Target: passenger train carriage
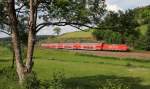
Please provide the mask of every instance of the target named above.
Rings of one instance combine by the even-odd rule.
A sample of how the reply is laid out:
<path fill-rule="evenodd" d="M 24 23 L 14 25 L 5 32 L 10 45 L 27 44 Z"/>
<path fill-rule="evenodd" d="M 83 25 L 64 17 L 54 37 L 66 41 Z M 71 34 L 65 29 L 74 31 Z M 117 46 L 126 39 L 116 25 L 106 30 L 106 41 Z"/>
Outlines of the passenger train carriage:
<path fill-rule="evenodd" d="M 129 47 L 127 45 L 123 44 L 113 44 L 99 43 L 44 43 L 40 45 L 45 48 L 58 49 L 64 49 L 79 50 L 97 50 L 102 51 L 100 50 L 109 51 L 128 51 L 129 49 Z"/>

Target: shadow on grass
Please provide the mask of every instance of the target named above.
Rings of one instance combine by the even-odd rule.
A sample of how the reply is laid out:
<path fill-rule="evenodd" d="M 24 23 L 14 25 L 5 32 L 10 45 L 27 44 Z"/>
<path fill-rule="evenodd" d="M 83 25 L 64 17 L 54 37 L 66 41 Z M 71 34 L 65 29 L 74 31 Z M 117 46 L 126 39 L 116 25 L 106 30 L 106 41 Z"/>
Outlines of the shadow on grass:
<path fill-rule="evenodd" d="M 143 81 L 138 78 L 126 77 L 107 76 L 105 75 L 98 75 L 100 76 L 96 76 L 80 77 L 67 79 L 65 80 L 65 84 L 67 88 L 68 89 L 150 89 L 150 85 L 146 86 L 139 84 Z M 114 87 L 116 88 L 113 88 Z"/>
<path fill-rule="evenodd" d="M 3 62 L 9 62 L 13 60 L 5 59 L 0 59 L 0 63 Z"/>

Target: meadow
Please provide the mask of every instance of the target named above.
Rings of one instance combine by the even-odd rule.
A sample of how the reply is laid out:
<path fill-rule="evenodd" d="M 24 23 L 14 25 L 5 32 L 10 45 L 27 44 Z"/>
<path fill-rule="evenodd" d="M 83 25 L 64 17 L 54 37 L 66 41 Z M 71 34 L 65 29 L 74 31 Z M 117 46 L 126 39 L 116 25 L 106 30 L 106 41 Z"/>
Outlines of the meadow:
<path fill-rule="evenodd" d="M 54 75 L 54 73 L 62 74 L 63 78 L 64 76 L 65 83 L 68 89 L 150 89 L 150 61 L 131 59 L 122 59 L 110 57 L 101 57 L 92 55 L 88 55 L 83 53 L 77 53 L 66 50 L 42 49 L 44 48 L 37 47 L 35 51 L 34 57 L 34 61 L 35 61 L 33 70 L 35 71 L 40 81 L 44 81 L 53 79 Z M 8 48 L 0 47 L 0 69 L 2 69 L 11 65 L 12 60 L 11 59 L 11 53 Z M 101 85 L 105 85 L 116 86 L 118 85 L 123 86 L 130 86 L 130 88 L 99 88 L 103 86 Z M 112 82 L 110 84 L 109 80 L 110 81 Z"/>

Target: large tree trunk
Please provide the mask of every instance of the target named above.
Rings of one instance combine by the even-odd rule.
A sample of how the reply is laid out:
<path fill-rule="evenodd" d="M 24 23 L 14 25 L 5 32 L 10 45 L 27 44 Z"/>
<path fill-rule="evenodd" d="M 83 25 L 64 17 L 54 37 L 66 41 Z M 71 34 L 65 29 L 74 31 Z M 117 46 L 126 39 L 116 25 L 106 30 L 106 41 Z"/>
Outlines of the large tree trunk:
<path fill-rule="evenodd" d="M 13 0 L 8 0 L 8 12 L 10 25 L 12 32 L 12 39 L 13 47 L 15 55 L 16 64 L 17 70 L 16 68 L 20 82 L 22 82 L 24 79 L 24 69 L 21 53 L 21 46 L 19 38 L 18 22 L 16 15 L 15 6 L 15 1 Z"/>
<path fill-rule="evenodd" d="M 26 65 L 28 72 L 31 72 L 32 71 L 33 63 L 33 55 L 34 49 L 36 38 L 36 32 L 35 34 L 36 30 L 36 26 L 37 14 L 37 0 L 30 0 L 29 7 L 30 5 L 30 16 L 29 21 L 28 36 L 28 41 L 27 56 Z"/>

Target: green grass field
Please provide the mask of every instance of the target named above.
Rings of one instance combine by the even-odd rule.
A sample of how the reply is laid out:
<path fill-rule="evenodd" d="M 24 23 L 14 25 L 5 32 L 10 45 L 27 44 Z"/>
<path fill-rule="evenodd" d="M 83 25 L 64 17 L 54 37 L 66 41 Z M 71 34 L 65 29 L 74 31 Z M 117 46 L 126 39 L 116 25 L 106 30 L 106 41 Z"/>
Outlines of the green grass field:
<path fill-rule="evenodd" d="M 45 43 L 49 42 L 50 44 L 50 42 L 55 43 L 64 42 L 69 43 L 80 42 L 84 42 L 82 43 L 87 42 L 97 42 L 95 38 L 94 38 L 92 34 L 92 30 L 88 31 L 79 31 L 73 32 L 65 33 L 57 37 L 52 38 L 50 37 L 47 39 L 41 42 L 47 42 Z"/>
<path fill-rule="evenodd" d="M 131 89 L 150 89 L 150 61 L 139 61 L 135 59 L 122 59 L 107 57 L 100 57 L 91 55 L 76 53 L 65 50 L 54 50 L 50 49 L 36 48 L 34 57 L 35 61 L 33 70 L 37 73 L 39 79 L 43 81 L 46 80 L 52 79 L 54 72 L 60 72 L 64 74 L 66 80 L 69 87 L 72 87 L 72 89 L 77 86 L 82 89 L 98 89 L 99 85 L 103 82 L 100 81 L 114 80 L 118 79 L 132 83 L 134 88 Z M 7 51 L 9 50 L 6 48 L 2 48 L 1 46 L 0 51 L 0 69 L 11 65 L 11 53 Z"/>
<path fill-rule="evenodd" d="M 76 31 L 78 32 L 74 32 L 66 33 L 60 36 L 59 38 L 92 38 L 93 37 L 91 31 L 83 32 L 85 31 Z"/>

